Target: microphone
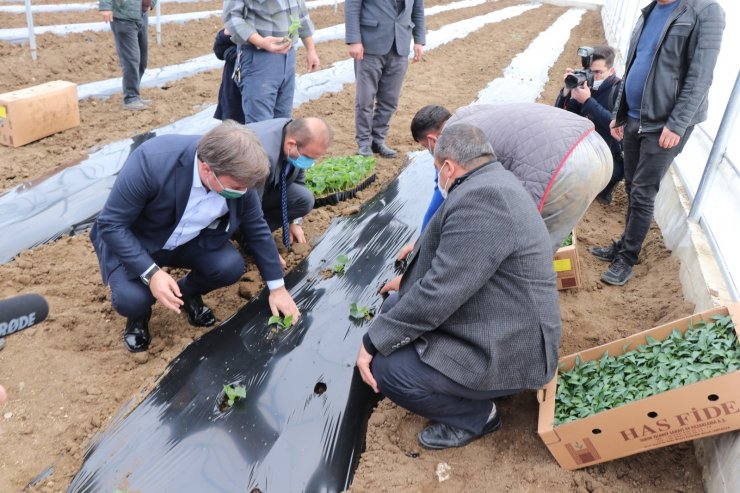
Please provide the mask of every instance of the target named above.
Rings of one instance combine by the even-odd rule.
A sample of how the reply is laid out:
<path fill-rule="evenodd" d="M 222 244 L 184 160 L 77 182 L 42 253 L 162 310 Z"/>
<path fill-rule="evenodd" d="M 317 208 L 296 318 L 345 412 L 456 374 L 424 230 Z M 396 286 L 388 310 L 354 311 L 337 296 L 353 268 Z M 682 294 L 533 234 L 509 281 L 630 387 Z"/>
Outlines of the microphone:
<path fill-rule="evenodd" d="M 48 316 L 49 308 L 47 301 L 41 295 L 35 294 L 24 294 L 0 301 L 0 337 L 3 337 L 41 322 Z"/>

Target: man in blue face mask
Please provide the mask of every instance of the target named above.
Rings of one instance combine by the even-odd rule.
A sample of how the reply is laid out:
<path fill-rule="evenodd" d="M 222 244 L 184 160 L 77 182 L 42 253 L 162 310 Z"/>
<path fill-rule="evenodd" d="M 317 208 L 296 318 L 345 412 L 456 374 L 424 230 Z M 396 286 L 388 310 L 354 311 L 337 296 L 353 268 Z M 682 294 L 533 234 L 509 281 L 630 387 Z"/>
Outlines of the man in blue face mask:
<path fill-rule="evenodd" d="M 305 187 L 305 171 L 324 156 L 332 142 L 333 132 L 324 120 L 314 117 L 306 117 L 293 120 L 280 118 L 250 124 L 246 126 L 254 132 L 268 155 L 270 171 L 264 187 L 258 191 L 261 196 L 263 213 L 272 232 L 283 227 L 283 243 L 287 248 L 292 242 L 305 243 L 306 239 L 301 224 L 303 216 L 312 210 L 314 203 L 313 194 Z"/>

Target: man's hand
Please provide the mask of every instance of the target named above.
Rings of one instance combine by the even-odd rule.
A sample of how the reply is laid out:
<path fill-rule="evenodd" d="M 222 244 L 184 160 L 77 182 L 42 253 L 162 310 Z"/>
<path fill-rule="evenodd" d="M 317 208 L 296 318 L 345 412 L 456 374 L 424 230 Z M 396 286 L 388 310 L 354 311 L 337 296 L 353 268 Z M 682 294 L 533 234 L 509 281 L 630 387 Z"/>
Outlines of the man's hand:
<path fill-rule="evenodd" d="M 383 295 L 392 291 L 400 291 L 400 286 L 402 275 L 400 275 L 395 277 L 382 286 L 379 291 L 379 294 Z"/>
<path fill-rule="evenodd" d="M 612 137 L 618 141 L 622 141 L 624 136 L 624 127 L 622 126 L 616 126 L 616 120 L 612 120 L 609 126 Z"/>
<path fill-rule="evenodd" d="M 582 104 L 586 102 L 591 96 L 591 91 L 587 84 L 585 83 L 573 89 L 571 97 L 577 101 Z"/>
<path fill-rule="evenodd" d="M 99 11 L 104 22 L 109 23 L 112 21 L 113 17 L 112 15 L 112 11 Z"/>
<path fill-rule="evenodd" d="M 375 393 L 380 393 L 376 382 L 372 374 L 370 366 L 373 356 L 368 353 L 363 344 L 361 344 L 356 364 L 361 376 L 362 380 L 373 389 Z"/>
<path fill-rule="evenodd" d="M 659 140 L 659 147 L 666 149 L 670 149 L 678 145 L 680 141 L 681 137 L 666 127 L 664 127 Z"/>
<path fill-rule="evenodd" d="M 288 53 L 292 46 L 292 40 L 281 37 L 267 36 L 269 37 L 263 37 L 255 33 L 250 37 L 249 42 L 263 50 L 277 54 L 284 54 Z M 255 37 L 259 36 L 259 38 Z"/>
<path fill-rule="evenodd" d="M 290 315 L 293 317 L 292 324 L 295 325 L 300 317 L 301 316 L 300 312 L 293 299 L 284 286 L 270 291 L 268 300 L 272 314 L 277 316 L 281 313 L 285 316 Z"/>
<path fill-rule="evenodd" d="M 300 225 L 291 223 L 289 226 L 289 233 L 291 242 L 306 243 L 305 233 Z"/>
<path fill-rule="evenodd" d="M 398 261 L 404 260 L 413 250 L 416 243 L 412 242 L 402 247 L 397 256 L 396 259 Z"/>
<path fill-rule="evenodd" d="M 169 309 L 174 311 L 179 314 L 180 308 L 184 303 L 181 297 L 181 292 L 177 283 L 168 273 L 163 270 L 159 270 L 152 276 L 149 287 L 153 296 L 164 306 Z"/>
<path fill-rule="evenodd" d="M 279 254 L 279 259 L 281 266 L 284 272 L 287 267 L 287 263 L 283 257 L 283 256 Z"/>
<path fill-rule="evenodd" d="M 351 58 L 358 61 L 363 59 L 364 55 L 364 48 L 362 43 L 354 43 L 349 45 L 348 53 Z"/>
<path fill-rule="evenodd" d="M 419 62 L 423 61 L 424 49 L 423 45 L 419 44 L 414 44 L 413 49 L 414 53 L 413 62 Z"/>
<path fill-rule="evenodd" d="M 312 72 L 320 68 L 320 62 L 319 58 L 315 49 L 306 49 L 307 65 L 307 72 Z"/>

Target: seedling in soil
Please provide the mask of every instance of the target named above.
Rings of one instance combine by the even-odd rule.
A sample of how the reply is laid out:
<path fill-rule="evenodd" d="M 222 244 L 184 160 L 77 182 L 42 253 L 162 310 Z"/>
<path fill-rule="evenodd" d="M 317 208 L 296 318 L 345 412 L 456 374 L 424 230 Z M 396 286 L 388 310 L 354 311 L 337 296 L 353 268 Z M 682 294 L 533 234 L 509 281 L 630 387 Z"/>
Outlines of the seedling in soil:
<path fill-rule="evenodd" d="M 226 395 L 225 407 L 229 408 L 233 406 L 236 400 L 240 399 L 244 399 L 246 396 L 246 389 L 244 386 L 240 385 L 233 386 L 229 384 L 225 384 L 223 388 Z"/>
<path fill-rule="evenodd" d="M 293 315 L 288 315 L 284 317 L 281 317 L 277 315 L 272 315 L 268 320 L 268 325 L 274 325 L 283 330 L 289 329 L 292 325 Z"/>
<path fill-rule="evenodd" d="M 369 320 L 375 315 L 371 310 L 364 306 L 360 307 L 355 303 L 350 304 L 350 318 L 357 320 Z"/>
<path fill-rule="evenodd" d="M 350 259 L 348 255 L 339 255 L 336 260 L 336 262 L 332 269 L 334 273 L 339 274 L 343 274 Z"/>
<path fill-rule="evenodd" d="M 573 243 L 573 233 L 571 232 L 562 243 L 561 246 L 562 247 L 571 246 Z"/>

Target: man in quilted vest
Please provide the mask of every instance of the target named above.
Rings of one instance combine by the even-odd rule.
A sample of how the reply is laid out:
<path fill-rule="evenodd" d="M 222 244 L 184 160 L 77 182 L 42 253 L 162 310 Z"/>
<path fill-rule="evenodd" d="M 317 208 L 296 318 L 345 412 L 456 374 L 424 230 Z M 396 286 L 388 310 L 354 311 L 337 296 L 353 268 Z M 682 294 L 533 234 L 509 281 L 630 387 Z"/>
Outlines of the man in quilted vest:
<path fill-rule="evenodd" d="M 563 241 L 573 229 L 598 193 L 606 186 L 612 175 L 612 156 L 608 146 L 595 130 L 593 122 L 567 111 L 542 104 L 526 103 L 495 105 L 478 104 L 461 108 L 453 115 L 442 106 L 430 105 L 418 111 L 412 121 L 411 129 L 414 139 L 433 153 L 436 143 L 444 128 L 460 123 L 466 123 L 481 129 L 487 137 L 499 161 L 520 180 L 532 198 L 548 229 L 553 253 L 560 247 Z M 434 195 L 423 221 L 422 230 L 444 200 L 436 183 Z M 399 258 L 405 257 L 411 249 L 405 246 Z"/>

